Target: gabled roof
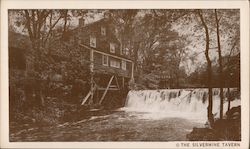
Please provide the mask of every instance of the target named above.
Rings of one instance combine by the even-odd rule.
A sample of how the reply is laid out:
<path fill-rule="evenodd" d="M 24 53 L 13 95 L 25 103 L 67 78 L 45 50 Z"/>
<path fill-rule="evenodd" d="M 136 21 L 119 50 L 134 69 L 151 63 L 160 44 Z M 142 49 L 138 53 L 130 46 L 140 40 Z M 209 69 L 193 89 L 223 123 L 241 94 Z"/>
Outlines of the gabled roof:
<path fill-rule="evenodd" d="M 105 21 L 107 21 L 107 19 L 103 18 L 101 19 L 90 23 L 83 25 L 85 26 L 79 27 L 79 25 L 73 29 L 70 30 L 70 32 L 78 31 L 79 28 L 87 28 L 102 22 Z"/>
<path fill-rule="evenodd" d="M 110 21 L 108 19 L 104 18 L 98 20 L 84 25 L 83 28 L 95 25 L 96 24 L 103 23 L 107 23 Z"/>

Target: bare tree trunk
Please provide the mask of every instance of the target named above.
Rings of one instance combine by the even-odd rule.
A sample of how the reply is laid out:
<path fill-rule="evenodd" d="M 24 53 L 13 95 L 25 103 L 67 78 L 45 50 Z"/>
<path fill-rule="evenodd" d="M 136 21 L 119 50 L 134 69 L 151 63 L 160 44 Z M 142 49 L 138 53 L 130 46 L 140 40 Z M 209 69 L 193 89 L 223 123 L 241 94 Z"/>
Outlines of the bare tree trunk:
<path fill-rule="evenodd" d="M 228 98 L 227 96 L 228 103 L 228 107 L 227 111 L 231 110 L 230 109 L 231 96 L 230 89 L 231 88 L 227 88 L 228 92 Z"/>
<path fill-rule="evenodd" d="M 67 19 L 68 11 L 69 10 L 65 10 L 64 13 L 64 19 L 63 32 L 65 35 L 67 28 L 67 21 L 68 17 Z"/>
<path fill-rule="evenodd" d="M 209 55 L 209 33 L 207 25 L 201 13 L 201 10 L 198 10 L 198 15 L 202 23 L 202 25 L 205 31 L 206 40 L 205 55 L 207 62 L 207 82 L 209 98 L 207 110 L 208 111 L 207 116 L 208 116 L 208 120 L 211 126 L 213 126 L 214 120 L 212 110 L 213 101 L 212 98 L 212 88 L 211 84 L 212 74 L 212 68 L 211 61 Z"/>
<path fill-rule="evenodd" d="M 217 38 L 218 52 L 218 56 L 219 70 L 220 90 L 220 119 L 223 119 L 223 98 L 224 100 L 223 93 L 223 82 L 224 82 L 223 80 L 222 59 L 221 51 L 220 36 L 219 26 L 219 22 L 216 9 L 215 10 L 215 18 L 216 22 Z"/>

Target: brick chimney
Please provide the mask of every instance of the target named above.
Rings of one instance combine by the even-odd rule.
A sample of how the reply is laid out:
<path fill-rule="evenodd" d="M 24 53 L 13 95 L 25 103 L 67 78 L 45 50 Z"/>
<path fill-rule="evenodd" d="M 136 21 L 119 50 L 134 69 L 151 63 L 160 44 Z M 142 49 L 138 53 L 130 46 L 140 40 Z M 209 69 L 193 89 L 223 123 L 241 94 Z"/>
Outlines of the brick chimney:
<path fill-rule="evenodd" d="M 79 25 L 77 26 L 82 27 L 83 27 L 85 23 L 85 19 L 82 17 L 80 18 L 79 19 Z"/>

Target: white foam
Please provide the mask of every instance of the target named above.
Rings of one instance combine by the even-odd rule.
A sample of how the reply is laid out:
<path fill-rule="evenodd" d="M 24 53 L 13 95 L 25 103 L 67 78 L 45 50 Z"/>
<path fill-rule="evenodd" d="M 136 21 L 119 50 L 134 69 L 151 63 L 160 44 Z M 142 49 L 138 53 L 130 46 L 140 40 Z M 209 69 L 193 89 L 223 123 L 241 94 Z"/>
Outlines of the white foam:
<path fill-rule="evenodd" d="M 159 119 L 169 117 L 179 117 L 194 120 L 201 121 L 203 122 L 207 120 L 208 93 L 208 89 L 165 89 L 163 90 L 152 90 L 130 91 L 128 94 L 126 104 L 122 110 L 129 111 L 143 112 L 146 114 L 141 115 L 141 118 L 150 119 Z M 213 88 L 213 114 L 217 117 L 219 116 L 220 102 L 219 94 L 220 90 L 217 88 Z M 239 106 L 241 102 L 240 99 L 236 99 L 231 102 L 231 107 Z M 224 108 L 224 114 L 226 113 L 228 104 L 227 102 L 227 98 L 225 98 L 223 106 Z M 227 93 L 227 89 L 224 89 L 224 98 Z M 230 89 L 230 91 L 234 91 L 237 89 Z"/>

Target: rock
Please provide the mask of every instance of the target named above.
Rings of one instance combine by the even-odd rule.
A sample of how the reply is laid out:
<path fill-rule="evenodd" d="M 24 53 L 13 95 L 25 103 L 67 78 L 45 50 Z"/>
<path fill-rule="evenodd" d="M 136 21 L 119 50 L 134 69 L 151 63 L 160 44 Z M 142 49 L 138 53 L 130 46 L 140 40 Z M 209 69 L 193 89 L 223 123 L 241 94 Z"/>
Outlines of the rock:
<path fill-rule="evenodd" d="M 187 137 L 189 141 L 216 141 L 220 139 L 216 136 L 216 135 L 213 129 L 205 128 L 198 128 L 194 127 L 192 132 L 189 134 L 187 134 Z"/>
<path fill-rule="evenodd" d="M 212 128 L 193 128 L 193 130 L 189 135 L 188 133 L 187 138 L 191 141 L 214 141 L 218 140 L 235 141 L 240 141 L 241 139 L 241 108 L 239 105 L 238 107 L 234 107 L 229 110 L 226 114 L 226 119 L 217 119 L 212 126 Z"/>
<path fill-rule="evenodd" d="M 218 136 L 224 140 L 233 141 L 237 141 L 241 140 L 241 108 L 239 105 L 238 107 L 234 107 L 230 109 L 230 110 L 226 112 L 226 119 L 219 119 L 214 122 L 213 129 L 215 129 L 216 132 Z"/>
<path fill-rule="evenodd" d="M 230 109 L 230 110 L 226 112 L 226 115 L 227 119 L 236 119 L 234 120 L 239 119 L 237 120 L 241 119 L 241 106 L 236 106 L 238 107 L 234 107 Z"/>

